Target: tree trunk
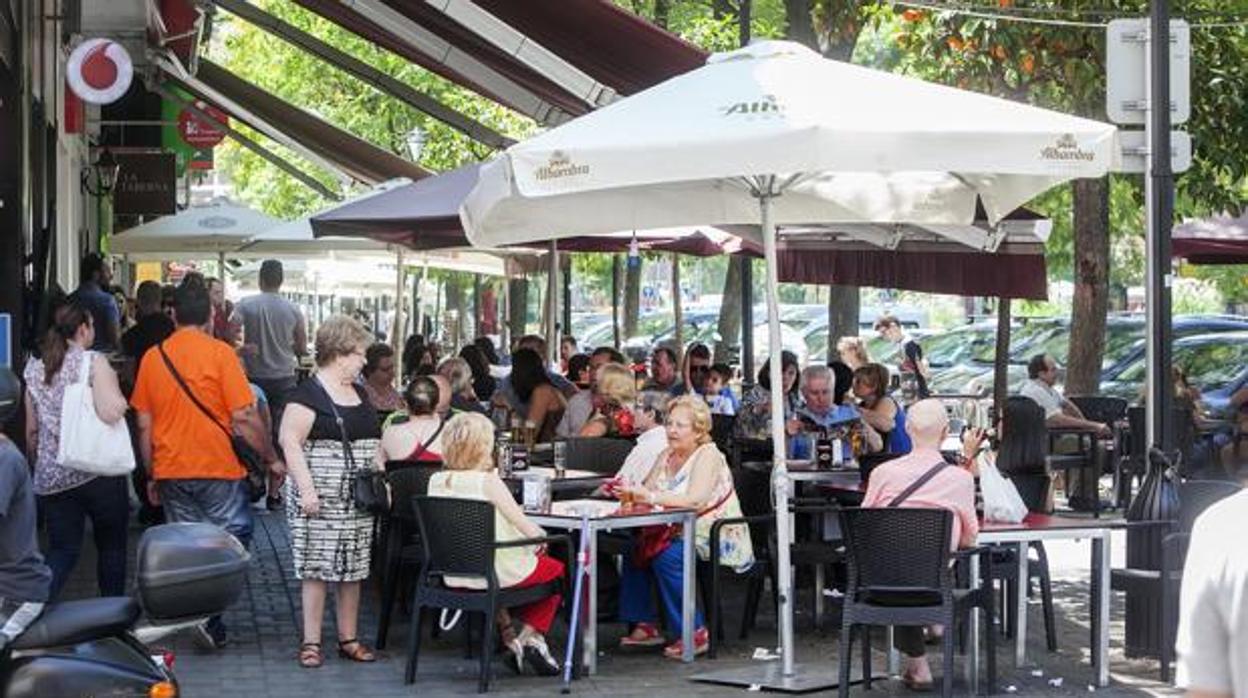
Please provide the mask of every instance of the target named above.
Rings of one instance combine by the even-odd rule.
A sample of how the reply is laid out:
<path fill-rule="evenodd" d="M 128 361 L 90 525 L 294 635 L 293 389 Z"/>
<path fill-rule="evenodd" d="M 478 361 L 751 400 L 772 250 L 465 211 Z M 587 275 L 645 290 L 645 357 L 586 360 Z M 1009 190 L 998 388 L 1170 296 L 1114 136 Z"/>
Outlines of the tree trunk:
<path fill-rule="evenodd" d="M 739 256 L 732 256 L 729 261 L 723 292 L 718 324 L 720 339 L 714 347 L 715 361 L 720 362 L 729 362 L 729 348 L 740 343 L 741 327 L 741 310 L 742 270 L 743 258 Z"/>
<path fill-rule="evenodd" d="M 464 318 L 466 307 L 463 281 L 459 272 L 448 272 L 446 283 L 446 313 L 454 318 L 453 322 L 447 329 L 447 340 L 449 347 L 457 347 L 464 335 Z"/>
<path fill-rule="evenodd" d="M 1074 267 L 1075 283 L 1065 390 L 1066 395 L 1090 395 L 1098 393 L 1104 345 L 1108 299 L 1109 255 L 1109 188 L 1108 177 L 1092 180 L 1077 180 L 1073 183 L 1074 235 Z"/>
<path fill-rule="evenodd" d="M 683 356 L 684 335 L 683 328 L 683 301 L 681 289 L 679 258 L 678 253 L 671 253 L 671 286 L 675 335 L 677 362 L 678 366 Z"/>
<path fill-rule="evenodd" d="M 838 358 L 836 347 L 838 340 L 843 336 L 855 336 L 859 335 L 860 309 L 860 289 L 855 286 L 838 286 L 834 285 L 829 287 L 828 322 L 827 362 Z M 809 361 L 816 361 L 818 357 L 809 357 Z"/>
<path fill-rule="evenodd" d="M 620 295 L 622 272 L 620 258 L 620 254 L 612 254 L 612 314 L 614 347 L 618 350 L 622 344 L 620 314 L 620 305 L 619 301 Z"/>
<path fill-rule="evenodd" d="M 641 275 L 643 261 L 639 256 L 636 260 L 629 259 L 626 268 L 624 291 L 624 338 L 630 338 L 636 335 L 640 309 Z"/>
<path fill-rule="evenodd" d="M 787 24 L 786 37 L 790 40 L 798 42 L 817 51 L 820 50 L 818 39 L 814 25 L 812 13 L 812 0 L 784 0 L 785 11 Z"/>
<path fill-rule="evenodd" d="M 526 334 L 527 309 L 528 301 L 528 279 L 523 275 L 508 280 L 509 287 L 508 291 L 509 301 L 509 327 L 510 341 L 513 343 Z M 510 347 L 504 347 L 506 351 L 510 352 Z"/>
<path fill-rule="evenodd" d="M 667 29 L 668 27 L 672 3 L 672 0 L 655 0 L 654 7 L 654 23 L 661 28 Z"/>

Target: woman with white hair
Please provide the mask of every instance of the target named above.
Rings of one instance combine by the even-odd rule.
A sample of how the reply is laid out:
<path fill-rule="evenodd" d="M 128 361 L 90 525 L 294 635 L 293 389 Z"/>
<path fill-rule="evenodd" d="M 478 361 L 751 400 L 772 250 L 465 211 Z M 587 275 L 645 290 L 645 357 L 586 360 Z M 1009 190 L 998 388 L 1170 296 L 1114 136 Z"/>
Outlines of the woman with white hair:
<path fill-rule="evenodd" d="M 476 412 L 482 414 L 487 414 L 474 389 L 474 376 L 470 365 L 466 359 L 457 356 L 446 359 L 438 366 L 437 373 L 443 377 L 449 382 L 451 391 L 450 400 L 450 407 L 453 412 Z"/>
<path fill-rule="evenodd" d="M 461 413 L 448 420 L 442 434 L 444 469 L 431 476 L 428 488 L 429 496 L 458 498 L 490 502 L 495 507 L 495 534 L 497 543 L 545 536 L 544 530 L 529 520 L 495 470 L 493 459 L 494 427 L 487 417 L 474 413 Z M 496 617 L 503 646 L 509 654 L 507 665 L 522 674 L 527 666 L 539 675 L 552 676 L 558 674 L 560 667 L 548 648 L 545 636 L 549 631 L 561 602 L 561 596 L 554 595 L 511 610 L 521 622 L 520 632 L 516 634 L 508 609 L 501 610 Z M 500 588 L 523 588 L 552 582 L 565 574 L 564 565 L 534 545 L 498 548 L 495 553 L 495 570 Z M 449 586 L 473 589 L 485 589 L 485 581 L 477 578 L 458 578 L 448 576 L 445 581 Z"/>

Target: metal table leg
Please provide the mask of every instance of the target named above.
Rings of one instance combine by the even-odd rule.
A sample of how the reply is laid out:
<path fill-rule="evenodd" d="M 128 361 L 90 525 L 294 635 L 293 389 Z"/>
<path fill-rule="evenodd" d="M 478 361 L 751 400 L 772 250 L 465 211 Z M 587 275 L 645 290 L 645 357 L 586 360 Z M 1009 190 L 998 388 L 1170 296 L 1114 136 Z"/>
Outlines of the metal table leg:
<path fill-rule="evenodd" d="M 1109 669 L 1108 655 L 1109 651 L 1111 544 L 1110 533 L 1103 530 L 1101 536 L 1092 539 L 1092 574 L 1094 582 L 1093 597 L 1093 626 L 1095 633 L 1092 648 L 1092 659 L 1097 678 L 1097 685 L 1103 688 L 1109 686 Z"/>
<path fill-rule="evenodd" d="M 686 663 L 694 661 L 694 624 L 697 601 L 695 591 L 696 557 L 694 531 L 696 519 L 694 515 L 689 515 L 682 524 L 683 554 L 682 624 L 682 637 L 683 649 L 682 660 Z"/>
<path fill-rule="evenodd" d="M 977 605 L 971 612 L 968 633 L 968 650 L 966 660 L 967 679 L 972 694 L 977 694 L 979 690 L 979 680 L 978 661 L 981 643 L 980 632 L 980 625 L 982 621 L 982 612 Z M 980 587 L 980 560 L 978 555 L 969 555 L 969 587 L 974 590 Z M 955 628 L 946 628 L 944 632 L 955 632 Z M 994 632 L 990 628 L 989 632 Z"/>
<path fill-rule="evenodd" d="M 1027 591 L 1029 568 L 1029 544 L 1025 542 L 1018 542 L 1016 552 L 1018 560 L 1016 606 L 1017 621 L 1014 629 L 1016 634 L 1015 643 L 1015 661 L 1016 667 L 1022 668 L 1026 663 L 1027 619 Z"/>
<path fill-rule="evenodd" d="M 590 675 L 596 674 L 597 664 L 597 643 L 598 599 L 597 595 L 598 585 L 598 529 L 591 524 L 588 534 L 590 536 L 587 549 L 589 574 L 584 637 L 583 642 L 583 662 L 586 672 Z"/>

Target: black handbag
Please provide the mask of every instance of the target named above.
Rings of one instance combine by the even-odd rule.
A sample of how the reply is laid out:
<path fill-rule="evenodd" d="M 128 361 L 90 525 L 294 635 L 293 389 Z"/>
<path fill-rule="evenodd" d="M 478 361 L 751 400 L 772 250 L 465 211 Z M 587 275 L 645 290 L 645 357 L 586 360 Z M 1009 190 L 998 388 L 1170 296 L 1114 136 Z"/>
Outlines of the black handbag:
<path fill-rule="evenodd" d="M 352 502 L 357 511 L 373 515 L 386 515 L 390 510 L 390 501 L 388 484 L 386 473 L 372 468 L 359 468 L 355 460 L 344 422 L 330 394 L 318 377 L 317 381 L 325 395 L 334 419 L 338 427 L 350 480 Z"/>
<path fill-rule="evenodd" d="M 257 502 L 267 494 L 267 472 L 261 454 L 243 437 L 236 434 L 220 422 L 216 418 L 198 399 L 190 389 L 165 352 L 163 342 L 156 345 L 166 366 L 184 393 L 206 417 L 226 434 L 230 441 L 233 452 L 245 469 L 250 501 Z"/>

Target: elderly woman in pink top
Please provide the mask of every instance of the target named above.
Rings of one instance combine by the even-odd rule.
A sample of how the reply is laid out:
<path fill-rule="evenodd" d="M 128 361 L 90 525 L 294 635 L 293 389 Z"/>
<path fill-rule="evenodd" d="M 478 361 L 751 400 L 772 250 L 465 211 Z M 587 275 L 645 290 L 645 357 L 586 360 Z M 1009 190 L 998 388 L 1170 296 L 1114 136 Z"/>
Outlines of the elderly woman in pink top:
<path fill-rule="evenodd" d="M 909 454 L 882 464 L 871 472 L 868 489 L 862 507 L 886 507 L 913 483 L 944 459 L 939 449 L 948 432 L 948 417 L 943 405 L 938 400 L 926 399 L 915 404 L 908 410 L 906 428 L 914 446 Z M 904 502 L 905 507 L 944 508 L 953 512 L 952 539 L 955 548 L 974 546 L 979 528 L 975 507 L 975 491 L 974 476 L 968 467 L 945 467 L 910 495 Z M 902 678 L 904 684 L 913 689 L 930 689 L 933 680 L 926 657 L 921 627 L 898 627 L 894 630 L 894 644 L 906 656 Z M 964 454 L 963 463 L 971 463 L 970 454 Z"/>

